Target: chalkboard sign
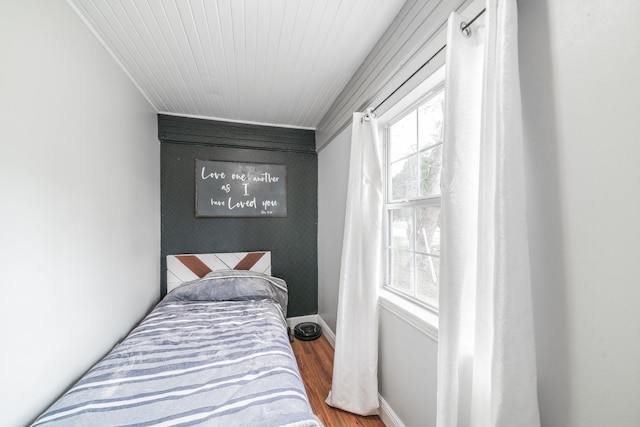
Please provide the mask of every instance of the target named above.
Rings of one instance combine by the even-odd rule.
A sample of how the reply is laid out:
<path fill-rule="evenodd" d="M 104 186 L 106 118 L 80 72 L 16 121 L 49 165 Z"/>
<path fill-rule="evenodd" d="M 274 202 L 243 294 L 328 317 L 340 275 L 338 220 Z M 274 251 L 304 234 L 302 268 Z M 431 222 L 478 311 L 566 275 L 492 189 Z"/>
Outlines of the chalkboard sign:
<path fill-rule="evenodd" d="M 286 172 L 285 165 L 202 160 L 196 159 L 196 217 L 285 217 L 287 213 L 286 192 Z"/>

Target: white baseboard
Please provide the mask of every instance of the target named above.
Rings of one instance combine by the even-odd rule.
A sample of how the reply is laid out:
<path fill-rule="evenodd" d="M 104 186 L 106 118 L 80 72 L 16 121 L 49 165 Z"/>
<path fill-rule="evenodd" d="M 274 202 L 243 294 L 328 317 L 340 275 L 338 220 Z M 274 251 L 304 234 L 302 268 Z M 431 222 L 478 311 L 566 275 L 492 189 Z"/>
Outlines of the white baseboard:
<path fill-rule="evenodd" d="M 406 427 L 386 401 L 383 397 L 379 395 L 379 404 L 380 402 L 379 410 L 379 414 L 380 418 L 384 424 L 388 427 Z"/>
<path fill-rule="evenodd" d="M 317 323 L 321 326 L 323 334 L 332 347 L 335 348 L 335 334 L 328 326 L 321 316 L 317 315 Z"/>

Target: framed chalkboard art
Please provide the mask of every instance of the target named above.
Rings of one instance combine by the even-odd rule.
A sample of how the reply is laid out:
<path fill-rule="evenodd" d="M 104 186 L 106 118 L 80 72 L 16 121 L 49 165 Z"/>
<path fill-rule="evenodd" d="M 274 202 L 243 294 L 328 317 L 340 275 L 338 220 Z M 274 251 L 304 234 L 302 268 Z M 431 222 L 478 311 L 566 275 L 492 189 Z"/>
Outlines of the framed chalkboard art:
<path fill-rule="evenodd" d="M 196 217 L 287 217 L 286 182 L 286 165 L 203 160 L 196 159 L 195 177 L 196 185 Z"/>

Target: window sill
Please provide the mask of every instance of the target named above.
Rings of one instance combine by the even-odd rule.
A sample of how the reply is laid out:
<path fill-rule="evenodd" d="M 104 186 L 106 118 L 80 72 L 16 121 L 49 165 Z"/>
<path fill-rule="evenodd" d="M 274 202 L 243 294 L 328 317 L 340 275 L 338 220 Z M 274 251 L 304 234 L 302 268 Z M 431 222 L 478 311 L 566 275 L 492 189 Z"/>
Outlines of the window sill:
<path fill-rule="evenodd" d="M 391 312 L 418 330 L 438 342 L 438 326 L 439 324 L 438 315 L 393 293 L 383 289 L 379 293 L 379 302 L 380 306 Z"/>

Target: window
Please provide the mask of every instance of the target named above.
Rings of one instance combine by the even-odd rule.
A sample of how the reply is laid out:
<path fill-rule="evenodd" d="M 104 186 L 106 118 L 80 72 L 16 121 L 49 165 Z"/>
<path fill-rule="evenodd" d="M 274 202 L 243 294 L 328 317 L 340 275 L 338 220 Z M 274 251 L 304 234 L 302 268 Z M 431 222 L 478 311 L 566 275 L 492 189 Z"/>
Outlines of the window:
<path fill-rule="evenodd" d="M 438 308 L 440 245 L 440 209 L 441 203 L 440 182 L 442 163 L 444 108 L 445 93 L 443 77 L 438 77 L 430 86 L 427 95 L 409 109 L 389 121 L 385 126 L 386 166 L 386 247 L 387 271 L 385 288 L 403 297 L 437 312 Z"/>

